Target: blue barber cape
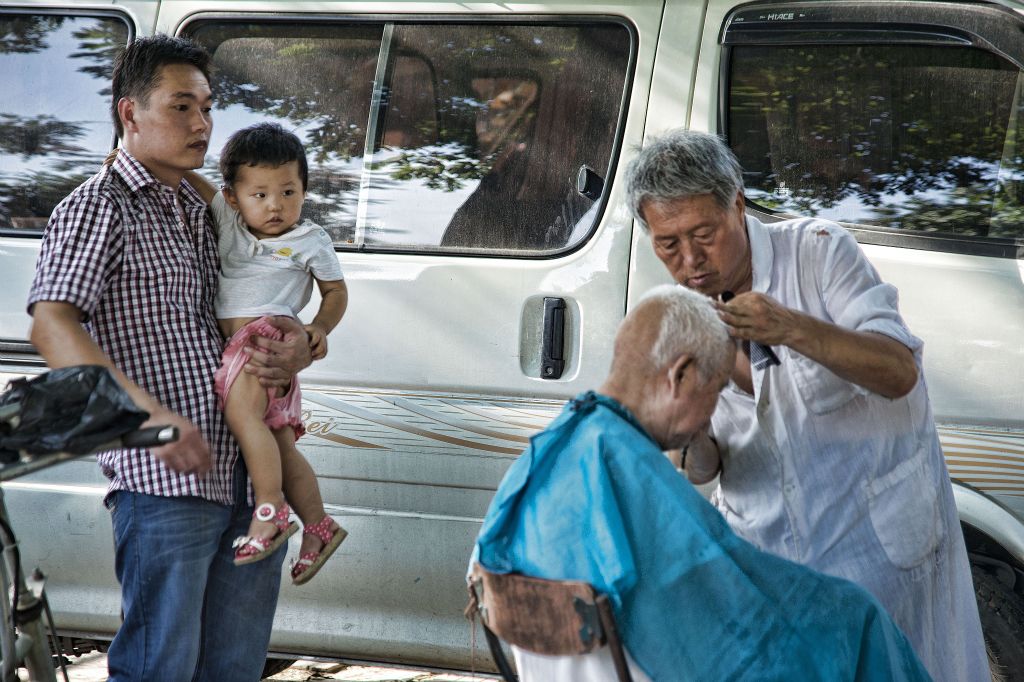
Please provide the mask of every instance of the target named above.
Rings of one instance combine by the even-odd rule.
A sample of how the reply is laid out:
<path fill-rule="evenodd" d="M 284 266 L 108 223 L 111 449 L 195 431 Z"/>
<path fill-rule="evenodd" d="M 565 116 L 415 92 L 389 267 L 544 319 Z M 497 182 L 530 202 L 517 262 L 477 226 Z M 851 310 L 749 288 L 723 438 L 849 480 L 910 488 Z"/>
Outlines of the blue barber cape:
<path fill-rule="evenodd" d="M 548 579 L 585 581 L 609 596 L 626 649 L 652 680 L 929 680 L 929 676 L 901 632 L 871 595 L 857 586 L 763 552 L 734 535 L 720 514 L 679 474 L 628 410 L 612 399 L 589 391 L 570 402 L 550 427 L 533 437 L 529 447 L 507 472 L 493 500 L 478 537 L 473 558 L 489 570 L 501 573 L 516 572 Z"/>

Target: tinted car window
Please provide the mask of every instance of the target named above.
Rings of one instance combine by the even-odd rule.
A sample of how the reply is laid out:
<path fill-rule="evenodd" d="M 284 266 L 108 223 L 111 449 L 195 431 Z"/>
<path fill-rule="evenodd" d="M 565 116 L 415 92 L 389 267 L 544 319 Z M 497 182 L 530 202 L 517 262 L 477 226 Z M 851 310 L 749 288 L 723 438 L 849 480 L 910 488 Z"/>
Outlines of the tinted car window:
<path fill-rule="evenodd" d="M 1024 237 L 1024 102 L 1021 70 L 994 54 L 975 48 L 928 46 L 871 46 L 736 47 L 730 67 L 728 136 L 744 168 L 748 199 L 763 207 L 792 214 L 814 216 L 884 228 L 972 237 Z"/>
<path fill-rule="evenodd" d="M 599 204 L 576 193 L 576 174 L 583 164 L 606 176 L 614 148 L 631 47 L 630 33 L 618 23 L 591 23 L 582 25 L 404 24 L 202 23 L 191 34 L 214 53 L 215 136 L 210 149 L 219 151 L 231 131 L 257 121 L 274 119 L 303 137 L 312 166 L 306 216 L 326 227 L 340 247 L 507 254 L 556 252 L 581 242 L 593 227 Z M 216 157 L 206 164 L 211 179 L 216 177 Z"/>
<path fill-rule="evenodd" d="M 43 229 L 54 206 L 82 182 L 97 171 L 113 142 L 109 85 L 114 57 L 127 42 L 130 30 L 125 22 L 113 17 L 82 17 L 57 15 L 0 13 L 0 89 L 4 94 L 0 101 L 0 229 L 38 233 Z"/>
<path fill-rule="evenodd" d="M 354 242 L 357 203 L 369 114 L 383 25 L 330 26 L 289 23 L 266 24 L 232 23 L 202 25 L 192 36 L 213 54 L 212 88 L 214 99 L 214 129 L 204 173 L 216 186 L 222 181 L 218 169 L 219 153 L 230 135 L 241 127 L 271 120 L 296 133 L 306 145 L 310 176 L 303 216 L 327 228 L 337 244 Z"/>

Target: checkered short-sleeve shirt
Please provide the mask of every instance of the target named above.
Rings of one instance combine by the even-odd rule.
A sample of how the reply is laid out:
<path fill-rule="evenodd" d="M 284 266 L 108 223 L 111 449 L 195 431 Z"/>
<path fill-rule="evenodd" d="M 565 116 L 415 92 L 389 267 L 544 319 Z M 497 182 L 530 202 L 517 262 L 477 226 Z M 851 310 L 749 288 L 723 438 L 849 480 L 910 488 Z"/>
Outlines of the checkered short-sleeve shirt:
<path fill-rule="evenodd" d="M 123 372 L 167 407 L 195 423 L 211 446 L 214 469 L 204 477 L 176 473 L 143 449 L 121 449 L 100 454 L 97 459 L 110 482 L 109 491 L 122 490 L 165 496 L 197 496 L 222 504 L 232 503 L 232 472 L 238 453 L 214 394 L 213 379 L 224 345 L 213 314 L 218 272 L 217 244 L 207 210 L 199 195 L 183 181 L 178 192 L 158 182 L 139 162 L 122 150 L 115 161 L 76 189 L 54 210 L 45 233 L 28 302 L 29 313 L 38 301 L 68 302 L 83 311 L 86 329 L 102 349 Z"/>

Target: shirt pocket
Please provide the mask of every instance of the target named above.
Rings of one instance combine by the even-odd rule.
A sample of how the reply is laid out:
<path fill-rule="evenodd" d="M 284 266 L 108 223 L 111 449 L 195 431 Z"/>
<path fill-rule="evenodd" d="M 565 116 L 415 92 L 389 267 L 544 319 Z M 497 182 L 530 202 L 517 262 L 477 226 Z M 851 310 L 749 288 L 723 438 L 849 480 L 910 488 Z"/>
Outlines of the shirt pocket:
<path fill-rule="evenodd" d="M 930 468 L 926 464 L 926 451 L 919 450 L 912 458 L 902 463 L 889 473 L 865 484 L 870 520 L 876 536 L 889 560 L 900 569 L 911 569 L 920 565 L 935 553 L 945 533 L 945 524 L 939 502 L 939 486 L 929 474 Z"/>
<path fill-rule="evenodd" d="M 855 385 L 839 377 L 822 365 L 796 353 L 791 353 L 788 359 L 793 365 L 792 375 L 805 405 L 810 412 L 817 415 L 825 414 L 836 410 L 845 405 L 860 393 Z"/>

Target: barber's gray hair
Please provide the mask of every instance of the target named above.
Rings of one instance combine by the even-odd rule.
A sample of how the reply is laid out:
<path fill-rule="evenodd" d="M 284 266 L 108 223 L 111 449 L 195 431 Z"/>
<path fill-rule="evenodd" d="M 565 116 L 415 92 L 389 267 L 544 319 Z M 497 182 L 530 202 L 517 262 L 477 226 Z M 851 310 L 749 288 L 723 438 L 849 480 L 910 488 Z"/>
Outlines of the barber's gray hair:
<path fill-rule="evenodd" d="M 711 194 L 722 209 L 727 209 L 733 205 L 737 194 L 743 190 L 742 169 L 734 154 L 719 137 L 705 133 L 683 129 L 675 129 L 661 136 L 649 140 L 627 167 L 625 181 L 627 202 L 631 212 L 645 230 L 649 228 L 641 212 L 646 202 L 665 202 L 694 196 Z"/>
<path fill-rule="evenodd" d="M 708 297 L 679 285 L 667 284 L 652 288 L 640 302 L 658 301 L 662 309 L 661 322 L 657 338 L 650 351 L 650 360 L 654 368 L 663 369 L 684 353 L 689 353 L 694 357 L 699 374 L 704 381 L 710 380 L 732 366 L 735 356 L 735 346 L 730 340 L 725 324 L 721 320 Z"/>

